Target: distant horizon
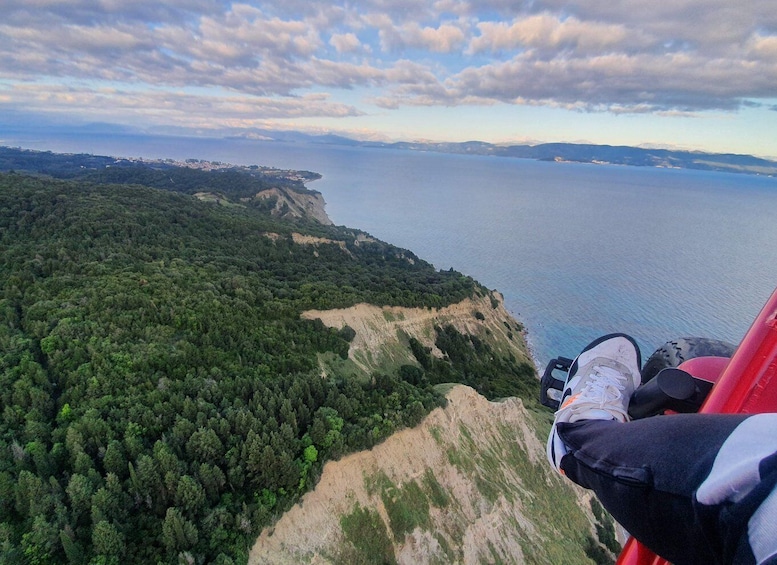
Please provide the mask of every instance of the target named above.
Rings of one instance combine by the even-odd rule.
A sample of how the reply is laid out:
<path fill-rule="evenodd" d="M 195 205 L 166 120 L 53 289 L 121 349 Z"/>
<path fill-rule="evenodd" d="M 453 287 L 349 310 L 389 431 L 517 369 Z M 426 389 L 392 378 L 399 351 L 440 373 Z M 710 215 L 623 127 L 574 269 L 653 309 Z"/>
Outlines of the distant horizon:
<path fill-rule="evenodd" d="M 462 144 L 472 143 L 489 145 L 499 147 L 524 146 L 532 147 L 555 144 L 572 145 L 589 145 L 607 147 L 619 147 L 649 150 L 664 150 L 691 153 L 748 156 L 764 159 L 777 163 L 777 156 L 729 151 L 714 151 L 698 148 L 664 144 L 647 143 L 640 145 L 633 145 L 618 143 L 600 143 L 582 140 L 573 141 L 521 140 L 493 142 L 482 139 L 468 139 L 461 141 L 454 141 L 434 139 L 395 139 L 374 136 L 362 137 L 352 136 L 348 132 L 271 129 L 256 130 L 251 132 L 215 131 L 167 131 L 163 128 L 159 128 L 155 131 L 149 131 L 119 124 L 96 122 L 73 125 L 55 124 L 42 122 L 38 125 L 31 126 L 5 127 L 0 123 L 0 146 L 6 146 L 10 143 L 18 142 L 18 138 L 5 139 L 10 132 L 27 136 L 44 133 L 39 142 L 45 142 L 46 135 L 85 136 L 91 135 L 112 136 L 138 136 L 212 140 L 242 139 L 248 141 L 291 142 L 317 142 L 316 138 L 337 137 L 358 144 Z M 285 138 L 271 138 L 272 133 Z M 116 157 L 130 157 L 124 155 Z"/>
<path fill-rule="evenodd" d="M 168 130 L 164 128 L 155 128 L 154 132 L 126 125 L 98 122 L 71 124 L 53 123 L 43 120 L 38 123 L 28 123 L 15 127 L 9 127 L 0 123 L 0 145 L 7 145 L 13 141 L 13 134 L 31 135 L 40 132 L 50 135 L 92 135 L 112 136 L 116 135 L 202 139 L 216 140 L 221 139 L 244 139 L 248 141 L 284 141 L 309 142 L 315 138 L 338 137 L 357 143 L 374 143 L 397 144 L 405 143 L 434 144 L 455 144 L 480 143 L 499 147 L 548 145 L 555 144 L 590 145 L 676 151 L 695 153 L 750 156 L 777 162 L 777 155 L 770 155 L 729 151 L 714 151 L 665 143 L 644 143 L 640 145 L 617 143 L 599 143 L 586 140 L 562 141 L 563 140 L 518 139 L 498 142 L 488 141 L 484 139 L 447 140 L 424 138 L 390 138 L 386 136 L 358 136 L 348 132 L 287 129 L 265 129 L 249 131 L 210 131 Z M 276 139 L 264 134 L 276 134 L 284 136 L 310 138 L 312 139 Z M 7 139 L 10 133 L 11 139 Z"/>
<path fill-rule="evenodd" d="M 496 144 L 580 143 L 635 147 L 652 147 L 777 158 L 777 13 L 771 0 L 692 0 L 659 4 L 646 0 L 609 3 L 592 0 L 533 0 L 519 3 L 497 0 L 366 0 L 356 3 L 340 0 L 223 0 L 218 2 L 139 0 L 124 2 L 5 0 L 0 28 L 0 124 L 44 127 L 45 123 L 79 127 L 95 122 L 189 136 L 249 135 L 266 129 L 340 135 L 359 140 L 457 142 L 477 140 Z"/>

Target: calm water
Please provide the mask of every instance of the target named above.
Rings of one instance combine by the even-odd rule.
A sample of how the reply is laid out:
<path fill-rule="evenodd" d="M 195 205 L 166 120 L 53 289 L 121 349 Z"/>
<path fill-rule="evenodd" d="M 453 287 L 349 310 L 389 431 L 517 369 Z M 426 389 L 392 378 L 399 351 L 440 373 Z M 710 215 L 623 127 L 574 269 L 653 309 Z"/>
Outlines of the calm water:
<path fill-rule="evenodd" d="M 737 343 L 777 284 L 777 180 L 743 175 L 627 167 L 545 163 L 527 160 L 281 143 L 134 137 L 34 139 L 7 136 L 0 143 L 56 151 L 80 151 L 127 156 L 195 158 L 313 170 L 325 176 L 310 186 L 323 192 L 333 222 L 358 228 L 411 251 L 442 269 L 453 267 L 504 293 L 508 309 L 528 326 L 530 343 L 539 364 L 557 354 L 572 356 L 591 339 L 613 330 L 634 334 L 646 355 L 669 338 L 691 335 L 714 337 Z"/>

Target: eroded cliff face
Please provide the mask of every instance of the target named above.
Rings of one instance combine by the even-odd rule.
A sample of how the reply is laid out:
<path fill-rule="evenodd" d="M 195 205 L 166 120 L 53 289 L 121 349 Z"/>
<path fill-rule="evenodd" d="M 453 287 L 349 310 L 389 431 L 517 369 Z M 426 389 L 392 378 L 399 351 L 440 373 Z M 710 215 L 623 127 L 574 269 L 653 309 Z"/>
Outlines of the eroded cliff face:
<path fill-rule="evenodd" d="M 431 308 L 427 309 L 359 304 L 349 308 L 322 311 L 314 310 L 303 312 L 302 317 L 310 319 L 319 319 L 327 326 L 339 329 L 349 325 L 356 333 L 350 345 L 349 360 L 366 373 L 388 366 L 395 366 L 406 363 L 417 364 L 407 344 L 409 337 L 413 337 L 431 349 L 432 354 L 441 357 L 442 353 L 435 346 L 435 326 L 453 325 L 460 333 L 476 336 L 490 345 L 500 354 L 531 362 L 527 347 L 522 335 L 523 328 L 505 309 L 502 295 L 493 291 L 443 308 Z M 326 375 L 327 367 L 322 362 L 322 370 Z"/>
<path fill-rule="evenodd" d="M 326 464 L 315 490 L 308 493 L 271 528 L 264 530 L 250 553 L 250 564 L 343 563 L 388 563 L 411 564 L 440 563 L 592 563 L 588 556 L 607 559 L 608 553 L 597 539 L 598 533 L 613 526 L 600 523 L 592 513 L 590 495 L 557 475 L 546 462 L 544 442 L 549 428 L 549 413 L 528 410 L 518 397 L 492 403 L 467 386 L 442 385 L 448 404 L 431 412 L 419 426 L 395 433 L 380 445 Z M 460 333 L 478 336 L 500 355 L 530 360 L 520 324 L 505 310 L 500 293 L 483 292 L 462 302 L 441 309 L 418 309 L 361 304 L 346 309 L 304 312 L 302 317 L 319 320 L 333 328 L 351 327 L 354 334 L 347 361 L 321 357 L 322 379 L 351 367 L 355 375 L 368 375 L 386 368 L 416 362 L 407 342 L 412 336 L 436 355 L 444 355 L 435 346 L 435 326 L 453 325 Z"/>
<path fill-rule="evenodd" d="M 275 203 L 273 213 L 282 216 L 287 216 L 303 218 L 311 218 L 325 225 L 332 225 L 332 221 L 325 212 L 325 202 L 323 196 L 317 192 L 311 192 L 303 193 L 281 188 L 274 188 L 262 191 L 256 194 L 256 199 L 275 199 Z"/>
<path fill-rule="evenodd" d="M 553 473 L 545 460 L 543 439 L 537 434 L 535 418 L 524 407 L 520 399 L 512 398 L 498 403 L 490 402 L 468 387 L 457 385 L 449 389 L 447 408 L 434 410 L 418 427 L 398 432 L 372 450 L 353 454 L 325 466 L 318 486 L 282 517 L 273 528 L 264 530 L 250 553 L 250 564 L 335 563 L 569 563 L 590 563 L 585 551 L 596 538 L 595 521 L 589 507 L 589 495 Z"/>

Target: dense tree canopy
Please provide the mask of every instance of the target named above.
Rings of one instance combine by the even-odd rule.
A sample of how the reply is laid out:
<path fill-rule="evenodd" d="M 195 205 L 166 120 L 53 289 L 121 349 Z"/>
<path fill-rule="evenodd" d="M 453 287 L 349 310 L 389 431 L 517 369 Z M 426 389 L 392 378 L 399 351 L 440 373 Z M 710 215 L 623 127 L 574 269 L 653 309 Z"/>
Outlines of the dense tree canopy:
<path fill-rule="evenodd" d="M 444 401 L 429 386 L 446 378 L 472 383 L 488 393 L 510 393 L 509 387 L 489 384 L 486 347 L 448 329 L 440 329 L 439 343 L 450 359 L 427 363 L 420 348 L 419 365 L 362 380 L 320 375 L 318 354 L 347 355 L 352 329 L 335 330 L 298 316 L 304 309 L 344 307 L 360 302 L 425 307 L 447 305 L 480 290 L 475 281 L 456 272 L 439 272 L 410 253 L 381 242 L 358 241 L 356 230 L 277 220 L 252 207 L 201 202 L 191 196 L 134 185 L 106 185 L 0 173 L 0 563 L 241 563 L 258 531 L 310 486 L 324 460 L 373 445 L 400 427 L 417 423 L 431 409 Z M 346 244 L 295 245 L 292 231 L 329 238 Z M 489 369 L 517 369 L 504 360 Z"/>
<path fill-rule="evenodd" d="M 153 160 L 141 161 L 122 158 L 85 154 L 61 154 L 48 151 L 36 151 L 5 147 L 0 147 L 0 171 L 11 171 L 43 174 L 54 178 L 76 179 L 102 183 L 139 184 L 146 186 L 190 194 L 202 191 L 221 192 L 232 198 L 251 197 L 261 190 L 280 187 L 298 192 L 310 192 L 303 182 L 320 178 L 319 174 L 308 171 L 286 171 L 264 167 L 250 166 L 249 167 L 206 162 L 195 159 L 187 159 L 188 166 L 180 166 L 170 160 Z M 194 165 L 209 165 L 204 168 Z"/>

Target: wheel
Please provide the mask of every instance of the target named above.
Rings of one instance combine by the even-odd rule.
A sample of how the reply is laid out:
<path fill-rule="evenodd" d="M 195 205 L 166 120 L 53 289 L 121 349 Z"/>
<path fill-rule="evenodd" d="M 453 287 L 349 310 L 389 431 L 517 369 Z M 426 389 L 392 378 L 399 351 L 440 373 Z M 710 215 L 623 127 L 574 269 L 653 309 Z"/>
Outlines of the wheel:
<path fill-rule="evenodd" d="M 687 337 L 670 341 L 661 346 L 648 358 L 641 371 L 642 383 L 646 383 L 653 378 L 664 368 L 676 367 L 683 362 L 693 358 L 710 356 L 719 357 L 731 357 L 736 349 L 735 345 L 720 340 L 695 337 Z"/>

